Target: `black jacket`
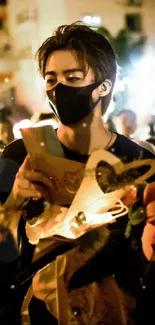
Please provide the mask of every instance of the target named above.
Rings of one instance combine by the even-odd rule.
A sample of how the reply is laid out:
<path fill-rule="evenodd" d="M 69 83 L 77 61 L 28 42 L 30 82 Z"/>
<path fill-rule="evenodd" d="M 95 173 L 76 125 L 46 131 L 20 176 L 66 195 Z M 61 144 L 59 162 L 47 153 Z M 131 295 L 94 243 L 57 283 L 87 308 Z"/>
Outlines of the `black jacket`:
<path fill-rule="evenodd" d="M 92 269 L 91 273 L 87 266 L 83 270 L 82 276 L 77 276 L 73 281 L 72 286 L 80 286 L 93 281 L 110 274 L 115 274 L 118 282 L 130 292 L 135 295 L 140 291 L 140 278 L 143 274 L 144 270 L 143 258 L 133 251 L 130 247 L 129 242 L 125 240 L 123 230 L 127 222 L 127 218 L 120 218 L 122 221 L 118 220 L 114 235 L 110 240 L 109 244 L 91 261 Z M 10 318 L 14 319 L 13 324 L 20 325 L 20 309 L 26 291 L 31 282 L 31 274 L 45 265 L 53 258 L 53 252 L 40 262 L 32 270 L 31 262 L 34 250 L 34 246 L 30 245 L 25 234 L 25 221 L 21 218 L 19 226 L 19 238 L 22 242 L 22 250 L 21 255 L 16 257 L 15 261 L 1 262 L 0 269 L 0 324 L 5 325 L 10 324 Z M 12 188 L 15 176 L 27 153 L 22 140 L 22 139 L 13 142 L 5 147 L 0 162 L 0 202 L 5 202 Z M 108 150 L 120 158 L 125 162 L 130 162 L 139 158 L 143 159 L 154 158 L 153 154 L 122 135 L 118 135 L 116 141 Z M 48 313 L 44 304 L 36 299 L 33 299 L 30 305 L 31 325 L 39 324 L 57 324 L 56 320 Z M 75 153 L 63 146 L 65 155 L 69 159 L 84 162 L 88 159 L 88 155 L 82 155 Z M 38 202 L 30 202 L 30 209 L 31 213 L 38 208 Z M 41 200 L 39 209 L 41 209 L 42 203 Z M 154 176 L 149 181 L 155 180 Z"/>

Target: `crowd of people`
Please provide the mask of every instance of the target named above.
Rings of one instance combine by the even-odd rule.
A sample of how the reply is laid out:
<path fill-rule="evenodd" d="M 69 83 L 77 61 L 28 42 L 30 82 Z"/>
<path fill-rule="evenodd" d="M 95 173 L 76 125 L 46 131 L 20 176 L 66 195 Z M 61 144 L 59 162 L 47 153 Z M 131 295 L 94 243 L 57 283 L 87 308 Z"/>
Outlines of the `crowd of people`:
<path fill-rule="evenodd" d="M 153 246 L 155 242 L 155 175 L 153 174 L 142 183 L 133 186 L 134 180 L 148 171 L 148 165 L 133 170 L 130 175 L 126 174 L 116 180 L 123 192 L 122 200 L 128 208 L 128 213 L 106 226 L 106 231 L 103 225 L 87 233 L 81 240 L 74 242 L 54 240 L 46 252 L 35 261 L 35 254 L 36 246 L 29 242 L 25 228 L 27 223 L 31 223 L 32 217 L 48 215 L 52 220 L 58 216 L 64 219 L 71 203 L 64 206 L 56 206 L 53 202 L 53 195 L 55 188 L 52 178 L 47 175 L 32 169 L 30 158 L 27 152 L 22 139 L 18 139 L 5 146 L 0 159 L 0 199 L 2 206 L 0 229 L 0 324 L 8 325 L 12 321 L 15 325 L 26 324 L 60 324 L 64 325 L 75 324 L 137 325 L 150 324 L 154 315 L 154 305 L 155 267 Z M 119 158 L 122 163 L 127 164 L 137 160 L 154 161 L 154 153 L 129 138 L 136 126 L 135 115 L 131 114 L 132 126 L 131 130 L 124 111 L 119 116 L 128 133 L 111 131 L 105 126 L 104 117 L 109 105 L 113 92 L 117 71 L 116 56 L 108 40 L 102 35 L 79 22 L 58 27 L 53 35 L 44 42 L 37 51 L 37 57 L 40 73 L 46 82 L 46 91 L 49 102 L 58 122 L 55 133 L 63 149 L 65 158 L 69 160 L 85 164 L 94 151 L 99 149 L 105 150 Z M 103 166 L 103 183 L 104 187 L 104 164 Z"/>

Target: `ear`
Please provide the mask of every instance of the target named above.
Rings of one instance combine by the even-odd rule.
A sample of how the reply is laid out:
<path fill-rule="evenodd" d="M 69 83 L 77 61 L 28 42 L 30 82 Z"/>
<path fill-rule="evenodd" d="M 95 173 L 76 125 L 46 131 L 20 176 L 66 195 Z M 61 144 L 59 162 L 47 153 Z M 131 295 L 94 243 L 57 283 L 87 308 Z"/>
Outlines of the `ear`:
<path fill-rule="evenodd" d="M 100 96 L 103 97 L 109 94 L 112 88 L 112 83 L 110 79 L 105 79 L 105 81 L 99 86 L 100 90 Z"/>

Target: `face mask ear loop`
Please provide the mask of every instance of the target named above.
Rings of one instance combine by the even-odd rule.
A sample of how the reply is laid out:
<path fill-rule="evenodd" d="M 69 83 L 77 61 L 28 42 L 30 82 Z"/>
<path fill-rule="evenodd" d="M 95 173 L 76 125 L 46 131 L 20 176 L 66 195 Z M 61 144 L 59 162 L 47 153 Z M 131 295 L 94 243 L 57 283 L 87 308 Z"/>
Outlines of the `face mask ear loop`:
<path fill-rule="evenodd" d="M 91 105 L 91 109 L 93 112 L 93 110 L 100 101 L 101 99 L 102 101 L 102 97 L 99 97 L 98 100 Z M 99 81 L 96 83 L 96 87 L 100 85 L 103 81 Z M 90 105 L 91 103 L 91 97 L 90 99 Z M 93 88 L 93 90 L 94 90 L 94 89 Z M 92 94 L 91 95 L 92 97 Z"/>
<path fill-rule="evenodd" d="M 55 115 L 58 119 L 59 121 L 59 117 L 54 106 L 53 104 L 52 106 L 52 104 L 49 100 L 49 104 Z"/>
<path fill-rule="evenodd" d="M 99 97 L 97 101 L 92 104 L 91 110 L 93 111 L 93 110 L 99 102 L 101 99 L 102 101 L 102 97 Z"/>
<path fill-rule="evenodd" d="M 49 101 L 49 104 L 55 115 L 58 119 L 59 121 L 59 115 L 58 115 L 56 110 L 53 104 Z M 58 81 L 54 87 L 55 88 L 58 84 L 59 83 Z"/>

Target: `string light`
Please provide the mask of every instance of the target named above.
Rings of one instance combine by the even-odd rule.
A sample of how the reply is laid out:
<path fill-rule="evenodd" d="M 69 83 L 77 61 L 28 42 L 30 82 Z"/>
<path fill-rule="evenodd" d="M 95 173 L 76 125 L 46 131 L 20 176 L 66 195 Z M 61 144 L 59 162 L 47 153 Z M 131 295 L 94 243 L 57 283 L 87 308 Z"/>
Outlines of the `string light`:
<path fill-rule="evenodd" d="M 9 78 L 5 78 L 4 81 L 6 83 L 10 82 L 9 81 Z"/>
<path fill-rule="evenodd" d="M 102 21 L 101 22 L 101 17 L 96 15 L 95 16 L 93 15 L 86 15 L 82 17 L 82 21 L 86 24 L 90 26 L 96 26 L 96 27 L 100 26 Z"/>

